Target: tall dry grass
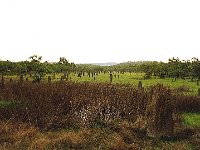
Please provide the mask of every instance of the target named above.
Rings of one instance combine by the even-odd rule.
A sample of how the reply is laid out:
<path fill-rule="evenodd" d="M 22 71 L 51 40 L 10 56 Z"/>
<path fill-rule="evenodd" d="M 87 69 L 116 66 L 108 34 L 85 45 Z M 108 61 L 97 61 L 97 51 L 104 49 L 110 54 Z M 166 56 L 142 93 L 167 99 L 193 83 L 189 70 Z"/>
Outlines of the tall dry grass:
<path fill-rule="evenodd" d="M 146 110 L 147 128 L 147 132 L 148 136 L 153 137 L 171 136 L 173 134 L 174 128 L 174 122 L 173 118 L 175 110 L 174 112 L 174 108 L 175 104 L 174 102 L 174 98 L 170 89 L 167 88 L 160 84 L 157 85 L 152 87 L 149 92 L 149 97 Z"/>
<path fill-rule="evenodd" d="M 85 83 L 65 82 L 32 84 L 31 82 L 25 82 L 21 83 L 12 81 L 14 82 L 6 82 L 3 89 L 0 86 L 0 100 L 9 101 L 13 101 L 17 104 L 12 107 L 8 107 L 0 108 L 0 119 L 8 119 L 13 118 L 16 120 L 25 122 L 45 130 L 69 127 L 90 127 L 96 124 L 106 124 L 114 120 L 120 119 L 137 122 L 145 131 L 148 125 L 148 120 L 156 120 L 155 126 L 159 128 L 165 128 L 169 122 L 174 122 L 169 120 L 172 114 L 182 111 L 199 111 L 200 105 L 198 97 L 193 97 L 175 94 L 170 90 L 162 85 L 155 85 L 143 91 L 137 89 L 131 85 L 97 83 Z"/>
<path fill-rule="evenodd" d="M 8 118 L 13 117 L 17 119 L 38 125 L 39 127 L 52 128 L 57 128 L 65 126 L 75 125 L 86 126 L 90 126 L 97 121 L 108 122 L 115 119 L 120 119 L 135 120 L 138 113 L 143 114 L 145 113 L 146 94 L 145 92 L 141 93 L 136 89 L 130 85 L 118 85 L 95 83 L 83 83 L 63 82 L 48 84 L 46 83 L 34 84 L 26 82 L 22 84 L 17 83 L 7 84 L 5 89 L 0 90 L 0 99 L 5 100 L 11 100 L 20 103 L 19 107 L 11 108 L 4 108 L 0 109 L 2 118 Z"/>

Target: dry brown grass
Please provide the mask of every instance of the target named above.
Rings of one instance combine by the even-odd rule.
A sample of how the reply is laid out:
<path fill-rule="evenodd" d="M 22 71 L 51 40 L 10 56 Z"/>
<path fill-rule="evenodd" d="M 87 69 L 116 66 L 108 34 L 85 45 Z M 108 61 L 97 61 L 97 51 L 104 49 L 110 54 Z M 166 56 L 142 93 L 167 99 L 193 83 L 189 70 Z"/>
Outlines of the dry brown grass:
<path fill-rule="evenodd" d="M 72 149 L 77 150 L 81 149 L 90 150 L 96 149 L 97 150 L 116 150 L 120 149 L 122 150 L 157 149 L 190 149 L 192 142 L 194 148 L 198 148 L 199 141 L 198 137 L 199 133 L 195 134 L 194 137 L 189 138 L 181 141 L 167 141 L 157 140 L 149 138 L 143 134 L 136 132 L 134 129 L 134 125 L 126 122 L 122 122 L 111 127 L 103 128 L 81 128 L 77 130 L 64 130 L 64 129 L 56 131 L 50 131 L 42 132 L 36 128 L 32 126 L 22 123 L 18 123 L 9 121 L 5 121 L 0 124 L 1 131 L 0 140 L 0 149 L 10 149 L 10 150 L 14 149 L 18 150 L 19 149 L 40 150 L 55 149 L 53 150 L 68 149 Z"/>
<path fill-rule="evenodd" d="M 198 102 L 199 98 L 191 97 L 191 102 L 189 96 L 175 95 L 168 89 L 161 85 L 157 85 L 143 91 L 139 91 L 130 85 L 125 85 L 94 83 L 84 83 L 64 82 L 48 84 L 44 83 L 37 84 L 25 83 L 21 84 L 13 82 L 13 83 L 5 84 L 5 88 L 0 90 L 0 100 L 14 101 L 20 104 L 14 107 L 0 108 L 0 149 L 75 149 L 143 149 L 147 148 L 151 149 L 156 146 L 165 148 L 169 147 L 173 148 L 179 145 L 178 147 L 183 146 L 183 150 L 187 146 L 182 143 L 173 142 L 161 143 L 148 138 L 146 134 L 148 126 L 167 134 L 169 130 L 168 125 L 171 125 L 170 132 L 174 125 L 174 113 L 188 109 L 194 109 L 194 111 L 198 111 L 199 106 Z M 116 123 L 115 120 L 120 120 L 120 123 Z M 152 119 L 155 122 L 149 123 Z M 66 131 L 65 129 L 71 129 Z"/>
<path fill-rule="evenodd" d="M 135 120 L 138 113 L 140 114 L 144 114 L 145 102 L 146 93 L 139 93 L 135 88 L 128 85 L 124 86 L 107 84 L 93 83 L 89 84 L 83 83 L 75 83 L 69 82 L 67 83 L 61 83 L 47 84 L 43 83 L 39 84 L 30 84 L 28 83 L 7 85 L 5 89 L 0 91 L 1 99 L 8 100 L 20 101 L 23 105 L 16 108 L 8 108 L 0 109 L 2 118 L 7 118 L 13 117 L 17 119 L 37 125 L 41 128 L 62 128 L 67 125 L 77 124 L 80 126 L 90 126 L 97 120 L 108 122 L 112 120 L 118 119 L 122 118 L 130 120 Z"/>
<path fill-rule="evenodd" d="M 175 104 L 177 113 L 178 112 L 192 112 L 196 113 L 200 112 L 200 97 L 194 96 L 185 96 L 178 94 L 177 96 L 176 94 Z"/>
<path fill-rule="evenodd" d="M 0 138 L 1 138 L 0 143 L 0 149 L 7 149 L 11 150 L 14 149 L 19 150 L 17 149 L 42 150 L 47 150 L 51 149 L 54 150 L 71 149 L 78 150 L 82 149 L 93 150 L 122 150 L 153 149 L 157 148 L 158 149 L 189 149 L 189 145 L 190 141 L 171 141 L 173 142 L 167 141 L 155 141 L 145 136 L 143 136 L 133 130 L 133 125 L 126 122 L 123 122 L 117 125 L 113 125 L 113 127 L 107 128 L 81 128 L 77 130 L 64 130 L 64 129 L 56 131 L 50 131 L 42 132 L 36 128 L 32 126 L 18 122 L 19 123 L 15 123 L 10 121 L 5 121 L 0 124 L 1 131 Z M 194 141 L 193 139 L 193 143 L 198 141 L 196 137 Z"/>

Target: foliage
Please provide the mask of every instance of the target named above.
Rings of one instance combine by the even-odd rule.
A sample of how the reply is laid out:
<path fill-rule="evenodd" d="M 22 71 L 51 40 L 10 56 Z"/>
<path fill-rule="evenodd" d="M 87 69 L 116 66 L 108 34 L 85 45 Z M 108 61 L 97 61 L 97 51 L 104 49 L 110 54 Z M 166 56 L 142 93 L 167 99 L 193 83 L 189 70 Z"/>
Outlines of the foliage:
<path fill-rule="evenodd" d="M 30 72 L 33 72 L 34 76 L 33 74 L 33 82 L 40 82 L 43 78 L 45 75 L 47 69 L 45 65 L 46 64 L 44 64 L 40 62 L 42 60 L 42 56 L 32 55 L 34 56 L 29 57 L 30 61 Z"/>
<path fill-rule="evenodd" d="M 200 80 L 200 61 L 196 58 L 181 61 L 177 58 L 169 59 L 169 63 L 157 62 L 146 62 L 136 63 L 132 62 L 111 66 L 102 66 L 82 64 L 78 65 L 68 62 L 66 58 L 60 57 L 59 61 L 54 63 L 42 62 L 42 57 L 33 54 L 28 61 L 16 62 L 4 61 L 0 61 L 0 72 L 4 75 L 22 75 L 32 74 L 33 81 L 40 81 L 44 78 L 46 74 L 56 73 L 55 78 L 64 73 L 70 73 L 70 79 L 77 82 L 58 82 L 33 84 L 30 82 L 25 82 L 21 83 L 16 81 L 8 82 L 8 78 L 5 78 L 5 88 L 0 87 L 0 105 L 0 131 L 1 135 L 0 140 L 0 149 L 11 149 L 15 148 L 34 149 L 60 149 L 64 148 L 79 149 L 179 149 L 188 149 L 190 141 L 161 142 L 155 141 L 146 137 L 147 128 L 151 124 L 156 129 L 169 130 L 166 126 L 166 118 L 171 119 L 171 127 L 175 118 L 171 118 L 172 115 L 184 112 L 191 112 L 183 114 L 183 123 L 186 127 L 193 128 L 199 127 L 199 122 L 200 98 L 196 96 L 192 96 L 184 95 L 184 92 L 196 91 L 198 87 L 188 80 L 191 79 Z M 141 91 L 131 84 L 137 85 L 138 80 L 142 80 L 143 85 L 145 89 Z M 15 123 L 22 122 L 19 126 L 7 123 L 3 124 L 2 120 L 14 120 Z M 170 90 L 162 85 L 148 86 L 161 82 L 173 88 Z M 116 123 L 118 119 L 134 125 L 132 126 L 127 126 L 123 124 Z M 113 84 L 109 84 L 109 75 L 112 71 L 113 77 Z M 57 131 L 61 129 L 74 129 L 71 131 L 64 132 Z M 142 129 L 134 124 L 138 123 L 142 123 Z M 195 145 L 199 146 L 199 139 L 195 139 Z M 84 81 L 93 81 L 95 76 L 95 80 L 92 84 Z M 171 78 L 176 79 L 176 83 L 171 82 Z M 149 111 L 154 113 L 148 117 Z M 154 120 L 150 124 L 147 120 Z M 42 134 L 38 131 L 43 130 Z M 143 74 L 146 78 L 144 81 Z M 189 139 L 193 140 L 194 136 Z M 151 80 L 146 79 L 151 77 Z"/>
<path fill-rule="evenodd" d="M 3 74 L 11 74 L 15 71 L 13 71 L 15 68 L 15 63 L 14 63 L 10 61 L 0 61 L 0 73 Z"/>
<path fill-rule="evenodd" d="M 192 58 L 191 66 L 192 64 L 191 68 L 193 69 L 191 71 L 193 79 L 194 78 L 198 78 L 199 81 L 200 79 L 200 61 L 196 58 Z"/>
<path fill-rule="evenodd" d="M 161 62 L 152 61 L 136 62 L 131 62 L 123 63 L 112 66 L 101 66 L 89 64 L 79 64 L 75 65 L 74 63 L 70 63 L 65 57 L 60 57 L 58 62 L 51 63 L 46 61 L 42 63 L 42 56 L 32 55 L 34 56 L 29 57 L 29 61 L 14 62 L 8 61 L 0 61 L 0 70 L 1 74 L 19 74 L 17 75 L 29 73 L 35 72 L 33 73 L 41 74 L 36 76 L 36 80 L 40 80 L 46 73 L 67 73 L 74 72 L 83 74 L 84 73 L 90 74 L 109 73 L 113 72 L 122 73 L 128 72 L 130 73 L 134 72 L 141 73 L 145 73 L 144 78 L 149 80 L 152 76 L 162 78 L 160 79 L 167 78 L 171 78 L 175 79 L 180 79 L 190 78 L 191 80 L 195 79 L 200 80 L 200 61 L 195 57 L 190 60 L 179 60 L 179 58 L 170 58 L 167 63 Z"/>
<path fill-rule="evenodd" d="M 46 61 L 44 62 L 42 62 L 42 56 L 35 55 L 28 57 L 28 60 L 18 62 L 4 61 L 0 61 L 0 73 L 6 75 L 12 75 L 16 74 L 18 75 L 22 74 L 26 75 L 28 73 L 33 73 L 36 75 L 37 73 L 37 77 L 35 78 L 39 78 L 39 80 L 47 73 L 59 73 L 63 71 L 68 72 L 74 71 L 76 66 L 74 63 L 69 63 L 67 59 L 64 57 L 60 57 L 60 60 L 56 63 L 50 63 Z M 39 73 L 40 77 L 38 77 L 38 75 Z"/>

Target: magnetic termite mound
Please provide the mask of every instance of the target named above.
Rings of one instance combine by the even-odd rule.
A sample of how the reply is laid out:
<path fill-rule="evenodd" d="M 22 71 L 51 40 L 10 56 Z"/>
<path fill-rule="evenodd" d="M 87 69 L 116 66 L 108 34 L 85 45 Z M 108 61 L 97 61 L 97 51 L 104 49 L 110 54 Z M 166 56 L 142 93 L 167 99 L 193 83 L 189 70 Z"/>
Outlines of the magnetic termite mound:
<path fill-rule="evenodd" d="M 171 90 L 161 84 L 157 84 L 159 85 L 152 86 L 149 92 L 149 95 L 146 110 L 146 121 L 147 125 L 146 127 L 147 131 L 147 135 L 150 137 L 158 137 L 169 136 L 173 134 L 174 126 L 173 116 L 174 112 L 174 108 L 173 95 L 172 96 Z"/>

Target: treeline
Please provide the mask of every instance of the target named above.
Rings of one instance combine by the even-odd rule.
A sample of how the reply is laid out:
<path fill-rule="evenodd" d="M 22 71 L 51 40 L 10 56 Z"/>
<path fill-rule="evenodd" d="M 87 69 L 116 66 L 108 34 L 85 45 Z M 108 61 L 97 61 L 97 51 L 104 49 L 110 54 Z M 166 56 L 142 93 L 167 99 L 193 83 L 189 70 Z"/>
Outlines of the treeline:
<path fill-rule="evenodd" d="M 195 79 L 200 80 L 200 62 L 198 58 L 193 58 L 190 60 L 181 60 L 178 58 L 170 58 L 167 63 L 154 61 L 135 62 L 131 62 L 123 63 L 111 66 L 105 66 L 85 65 L 77 65 L 76 67 L 76 71 L 79 72 L 115 72 L 122 73 L 129 72 L 131 73 L 136 72 L 145 73 L 145 78 L 149 80 L 152 76 L 162 78 L 172 78 L 175 80 L 180 78 L 183 79 L 190 78 L 193 80 Z"/>
<path fill-rule="evenodd" d="M 0 74 L 5 75 L 24 75 L 26 76 L 28 74 L 32 77 L 34 81 L 39 81 L 48 73 L 58 73 L 63 72 L 68 73 L 74 71 L 75 67 L 75 65 L 74 63 L 70 63 L 65 57 L 60 57 L 58 62 L 51 63 L 46 61 L 44 62 L 42 62 L 42 56 L 33 55 L 28 58 L 28 60 L 17 62 L 12 62 L 8 60 L 6 61 L 0 61 Z"/>
<path fill-rule="evenodd" d="M 101 66 L 89 64 L 77 64 L 71 63 L 64 57 L 60 57 L 58 62 L 51 63 L 46 61 L 42 62 L 42 56 L 32 55 L 28 60 L 19 62 L 4 61 L 0 61 L 0 73 L 6 75 L 10 75 L 15 74 L 19 75 L 24 74 L 33 74 L 33 77 L 37 78 L 41 78 L 45 76 L 45 74 L 50 73 L 68 73 L 73 72 L 79 74 L 86 73 L 90 74 L 91 73 L 99 73 L 116 72 L 120 73 L 131 72 L 129 73 L 138 72 L 145 73 L 144 78 L 149 79 L 154 76 L 154 77 L 165 78 L 173 78 L 175 82 L 175 80 L 180 78 L 184 79 L 189 78 L 192 80 L 200 80 L 200 62 L 198 58 L 193 58 L 190 60 L 181 60 L 178 58 L 173 58 L 169 59 L 167 63 L 154 61 L 135 62 L 131 62 L 123 63 L 111 66 Z"/>
<path fill-rule="evenodd" d="M 191 78 L 189 79 L 193 80 L 195 79 L 200 80 L 200 60 L 199 62 L 198 58 L 193 58 L 190 60 L 181 60 L 178 58 L 171 58 L 173 59 L 169 59 L 167 63 L 159 62 L 152 62 L 141 64 L 140 66 L 136 66 L 136 70 L 145 73 L 145 78 L 150 78 L 153 76 L 161 78 L 173 78 L 174 80 L 182 78 L 181 79 Z"/>

